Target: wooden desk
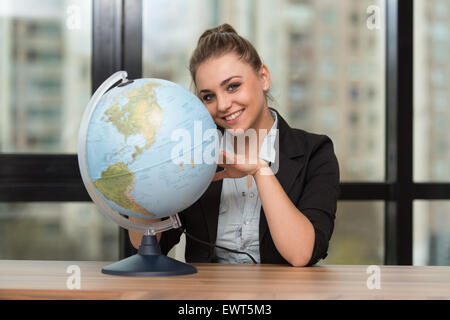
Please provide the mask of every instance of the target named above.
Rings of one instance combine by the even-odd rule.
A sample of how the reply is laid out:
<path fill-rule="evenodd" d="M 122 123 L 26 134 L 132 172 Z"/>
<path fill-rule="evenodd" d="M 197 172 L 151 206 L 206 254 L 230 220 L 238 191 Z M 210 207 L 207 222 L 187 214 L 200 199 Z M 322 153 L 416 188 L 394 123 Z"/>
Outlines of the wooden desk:
<path fill-rule="evenodd" d="M 194 300 L 215 299 L 219 300 L 238 299 L 274 300 L 279 299 L 295 300 L 306 299 L 450 299 L 450 267 L 386 266 L 380 266 L 380 289 L 367 289 L 367 279 L 372 275 L 367 273 L 367 266 L 318 266 L 306 268 L 296 268 L 288 266 L 264 265 L 193 264 L 199 269 L 197 274 L 168 277 L 129 277 L 111 276 L 100 273 L 101 268 L 110 262 L 76 261 L 28 261 L 0 260 L 0 299 L 161 299 Z M 67 290 L 66 282 L 70 274 L 65 271 L 69 265 L 78 265 L 81 271 L 81 289 Z"/>

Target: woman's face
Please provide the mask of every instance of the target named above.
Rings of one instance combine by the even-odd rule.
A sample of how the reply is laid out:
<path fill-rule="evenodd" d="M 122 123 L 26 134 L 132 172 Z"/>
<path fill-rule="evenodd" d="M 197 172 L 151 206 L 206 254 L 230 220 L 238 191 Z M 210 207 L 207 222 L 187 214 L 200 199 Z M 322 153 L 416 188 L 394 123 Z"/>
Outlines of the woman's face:
<path fill-rule="evenodd" d="M 200 64 L 196 72 L 196 84 L 200 99 L 204 103 L 217 125 L 227 129 L 243 129 L 244 131 L 250 128 L 257 129 L 265 127 L 264 118 L 264 110 L 266 107 L 266 101 L 264 91 L 268 90 L 270 86 L 270 75 L 267 67 L 263 65 L 257 73 L 248 63 L 243 61 L 234 53 L 228 53 L 218 57 L 211 58 Z"/>

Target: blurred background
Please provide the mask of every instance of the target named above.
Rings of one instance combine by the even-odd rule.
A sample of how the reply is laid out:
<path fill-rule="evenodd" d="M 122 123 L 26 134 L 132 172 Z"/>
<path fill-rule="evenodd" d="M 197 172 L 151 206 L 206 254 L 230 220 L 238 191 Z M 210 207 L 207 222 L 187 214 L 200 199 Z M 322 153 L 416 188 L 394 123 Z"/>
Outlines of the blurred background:
<path fill-rule="evenodd" d="M 142 77 L 164 78 L 190 88 L 189 59 L 198 38 L 205 29 L 227 22 L 253 43 L 271 73 L 273 105 L 291 126 L 331 136 L 340 165 L 342 182 L 386 182 L 386 53 L 385 0 L 361 0 L 142 0 L 142 50 Z M 76 154 L 78 129 L 82 114 L 92 92 L 93 22 L 93 0 L 2 0 L 0 11 L 0 155 L 5 154 Z M 413 176 L 414 182 L 450 182 L 450 136 L 447 125 L 450 119 L 449 90 L 450 61 L 448 55 L 449 49 L 450 0 L 414 0 Z M 102 215 L 91 202 L 0 202 L 0 259 L 115 260 L 119 258 L 119 229 L 114 223 Z M 348 201 L 339 201 L 334 231 L 327 258 L 318 264 L 383 264 L 385 260 L 385 202 L 381 200 L 365 201 Z M 413 205 L 413 265 L 450 265 L 450 200 L 414 200 Z M 184 241 L 171 254 L 182 261 Z"/>

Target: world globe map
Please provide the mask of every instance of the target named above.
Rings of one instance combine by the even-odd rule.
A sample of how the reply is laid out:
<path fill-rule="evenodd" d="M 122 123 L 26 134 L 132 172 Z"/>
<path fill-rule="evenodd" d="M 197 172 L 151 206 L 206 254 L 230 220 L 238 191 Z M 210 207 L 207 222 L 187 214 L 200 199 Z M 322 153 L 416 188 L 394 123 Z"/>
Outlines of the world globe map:
<path fill-rule="evenodd" d="M 172 82 L 160 79 L 136 79 L 125 84 L 117 86 L 105 93 L 95 106 L 89 121 L 86 134 L 86 156 L 87 170 L 95 188 L 107 205 L 121 214 L 141 218 L 164 218 L 182 211 L 191 205 L 204 193 L 211 182 L 217 167 L 216 161 L 199 161 L 195 155 L 202 155 L 208 149 L 212 158 L 216 158 L 215 149 L 210 146 L 217 141 L 217 128 L 208 111 L 201 101 L 189 91 L 181 86 Z M 205 132 L 213 133 L 205 139 Z"/>

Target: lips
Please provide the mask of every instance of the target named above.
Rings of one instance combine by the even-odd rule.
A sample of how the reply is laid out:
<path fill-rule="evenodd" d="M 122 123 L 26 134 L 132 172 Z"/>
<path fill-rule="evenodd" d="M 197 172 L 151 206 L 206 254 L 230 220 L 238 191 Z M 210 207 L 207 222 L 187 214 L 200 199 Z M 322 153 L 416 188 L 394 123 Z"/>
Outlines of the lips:
<path fill-rule="evenodd" d="M 244 112 L 246 110 L 242 109 L 240 110 L 235 112 L 223 118 L 226 122 L 228 124 L 233 124 L 237 122 Z"/>

